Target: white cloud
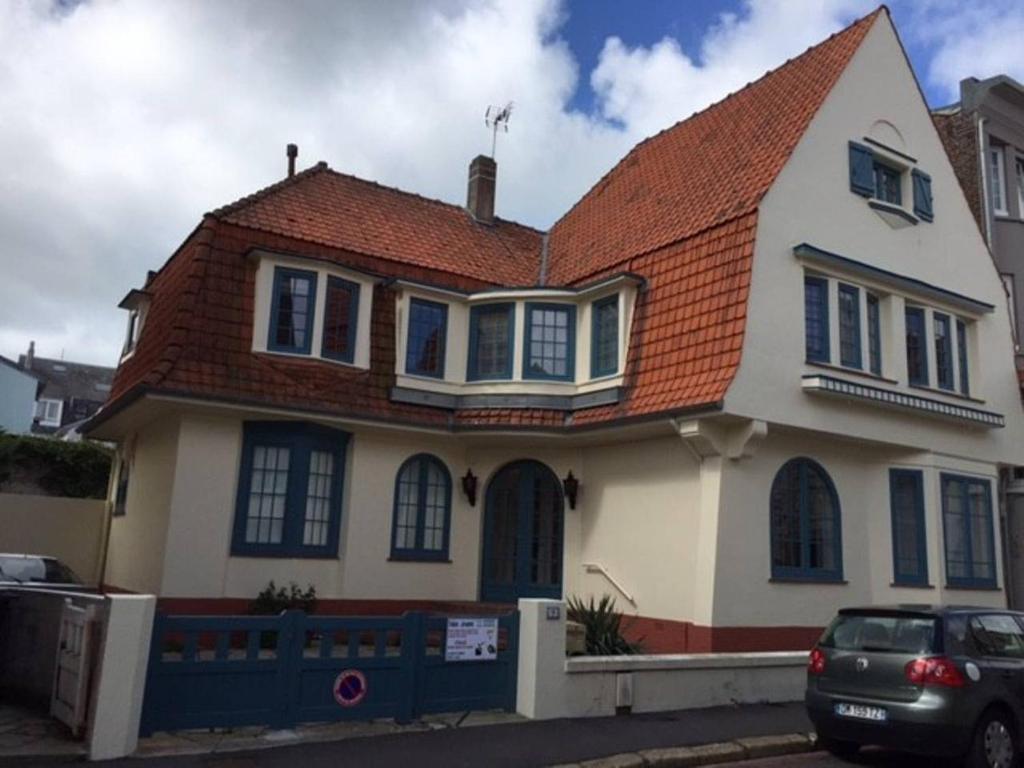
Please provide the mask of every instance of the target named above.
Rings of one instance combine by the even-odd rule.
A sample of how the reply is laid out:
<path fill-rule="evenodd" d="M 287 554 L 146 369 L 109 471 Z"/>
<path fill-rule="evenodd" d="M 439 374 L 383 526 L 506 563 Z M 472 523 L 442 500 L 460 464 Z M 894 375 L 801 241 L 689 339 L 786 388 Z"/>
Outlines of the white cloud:
<path fill-rule="evenodd" d="M 958 0 L 919 0 L 913 3 L 906 2 L 897 9 L 908 11 L 904 34 L 910 39 L 932 49 L 933 54 L 924 76 L 925 81 L 941 91 L 949 103 L 959 100 L 959 81 L 972 76 L 981 79 L 1005 73 L 1024 82 L 1024 5 L 1018 0 L 989 0 L 983 3 L 969 3 Z"/>
<path fill-rule="evenodd" d="M 454 202 L 464 200 L 466 166 L 473 155 L 490 148 L 482 114 L 486 105 L 515 100 L 510 134 L 499 137 L 499 213 L 546 228 L 637 141 L 676 122 L 792 57 L 871 7 L 871 0 L 746 0 L 738 14 L 719 16 L 692 57 L 672 39 L 636 49 L 609 38 L 594 73 L 582 73 L 559 31 L 567 10 L 556 0 L 455 0 L 372 2 L 238 0 L 159 2 L 140 0 L 89 0 L 64 11 L 38 0 L 10 0 L 0 5 L 0 345 L 0 353 L 13 357 L 36 338 L 38 354 L 112 363 L 122 340 L 124 318 L 114 305 L 128 289 L 141 283 L 147 269 L 158 267 L 199 220 L 202 213 L 279 179 L 285 171 L 284 144 L 300 144 L 300 167 L 322 159 L 339 170 Z M 568 108 L 577 87 L 594 87 L 597 97 L 594 116 Z"/>

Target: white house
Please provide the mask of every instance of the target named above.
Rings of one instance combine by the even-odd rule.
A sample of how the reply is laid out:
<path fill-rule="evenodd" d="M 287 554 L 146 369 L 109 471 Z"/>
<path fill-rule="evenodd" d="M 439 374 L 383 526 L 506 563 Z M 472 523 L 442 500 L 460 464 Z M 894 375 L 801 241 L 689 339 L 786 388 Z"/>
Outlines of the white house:
<path fill-rule="evenodd" d="M 883 7 L 733 95 L 638 145 L 546 233 L 494 217 L 495 163 L 486 157 L 472 162 L 466 209 L 351 178 L 319 164 L 205 217 L 164 266 L 122 304 L 132 312 L 132 335 L 108 404 L 90 423 L 91 434 L 121 446 L 105 582 L 111 588 L 157 592 L 168 607 L 237 610 L 270 580 L 315 585 L 325 611 L 373 613 L 477 601 L 502 604 L 523 596 L 614 595 L 650 651 L 806 648 L 839 605 L 901 601 L 1005 604 L 1000 511 L 1000 470 L 1024 463 L 1024 427 L 1005 292 L 945 153 L 887 11 Z"/>

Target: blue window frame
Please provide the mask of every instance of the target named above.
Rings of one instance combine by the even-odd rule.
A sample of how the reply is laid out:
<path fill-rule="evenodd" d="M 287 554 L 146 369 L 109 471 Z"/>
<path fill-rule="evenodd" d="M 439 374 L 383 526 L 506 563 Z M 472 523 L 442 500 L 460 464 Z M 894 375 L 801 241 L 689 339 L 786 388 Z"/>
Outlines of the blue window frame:
<path fill-rule="evenodd" d="M 928 584 L 927 549 L 923 487 L 923 473 L 919 470 L 890 469 L 890 497 L 892 532 L 894 584 L 901 585 L 921 586 Z"/>
<path fill-rule="evenodd" d="M 942 473 L 941 478 L 941 488 L 947 583 L 952 587 L 997 588 L 991 484 L 988 479 Z"/>
<path fill-rule="evenodd" d="M 406 357 L 406 373 L 437 378 L 444 378 L 448 308 L 446 304 L 413 298 L 410 302 Z"/>
<path fill-rule="evenodd" d="M 470 337 L 467 376 L 468 380 L 510 379 L 512 375 L 512 358 L 514 346 L 514 303 L 499 303 L 471 307 L 470 313 Z"/>
<path fill-rule="evenodd" d="M 575 379 L 575 306 L 569 305 L 542 303 L 527 303 L 525 307 L 525 335 L 523 359 L 523 378 L 568 381 Z"/>
<path fill-rule="evenodd" d="M 840 284 L 838 288 L 838 304 L 840 351 L 840 365 L 859 369 L 862 367 L 860 318 L 860 292 L 858 288 L 850 285 Z"/>
<path fill-rule="evenodd" d="M 949 316 L 935 312 L 933 316 L 933 331 L 935 348 L 937 381 L 937 387 L 951 391 L 955 388 L 953 366 L 952 343 L 950 321 Z"/>
<path fill-rule="evenodd" d="M 817 362 L 830 362 L 828 293 L 828 283 L 826 279 L 813 276 L 805 276 L 805 348 L 807 360 Z"/>
<path fill-rule="evenodd" d="M 321 352 L 323 357 L 347 363 L 353 363 L 356 339 L 360 286 L 356 283 L 329 275 L 327 279 Z"/>
<path fill-rule="evenodd" d="M 616 294 L 591 303 L 591 379 L 618 373 L 619 365 L 619 296 Z"/>
<path fill-rule="evenodd" d="M 273 292 L 267 348 L 272 351 L 309 354 L 311 349 L 312 333 L 315 308 L 317 277 L 315 272 L 275 267 Z"/>
<path fill-rule="evenodd" d="M 278 557 L 333 557 L 337 555 L 345 454 L 349 436 L 344 432 L 308 423 L 279 421 L 275 422 L 248 422 L 244 425 L 242 455 L 231 552 L 235 555 Z"/>
<path fill-rule="evenodd" d="M 392 534 L 391 558 L 399 560 L 418 560 L 447 561 L 449 557 L 451 498 L 451 478 L 447 467 L 437 458 L 428 454 L 419 454 L 408 459 L 401 467 L 396 477 Z"/>
<path fill-rule="evenodd" d="M 960 391 L 965 396 L 970 394 L 969 377 L 968 347 L 966 323 L 958 319 L 956 323 Z"/>
<path fill-rule="evenodd" d="M 901 174 L 899 170 L 875 159 L 873 166 L 875 186 L 874 197 L 879 200 L 896 205 L 902 205 Z"/>
<path fill-rule="evenodd" d="M 841 581 L 843 577 L 840 503 L 833 482 L 822 466 L 811 459 L 802 457 L 790 460 L 779 470 L 772 484 L 770 499 L 772 578 L 785 580 Z"/>
<path fill-rule="evenodd" d="M 917 385 L 928 385 L 927 346 L 924 310 L 918 307 L 907 307 L 905 311 L 906 339 L 906 348 L 909 384 Z"/>
<path fill-rule="evenodd" d="M 879 298 L 875 294 L 868 293 L 866 297 L 868 336 L 868 347 L 869 369 L 871 373 L 880 376 L 882 371 L 881 354 L 881 339 L 880 306 Z"/>

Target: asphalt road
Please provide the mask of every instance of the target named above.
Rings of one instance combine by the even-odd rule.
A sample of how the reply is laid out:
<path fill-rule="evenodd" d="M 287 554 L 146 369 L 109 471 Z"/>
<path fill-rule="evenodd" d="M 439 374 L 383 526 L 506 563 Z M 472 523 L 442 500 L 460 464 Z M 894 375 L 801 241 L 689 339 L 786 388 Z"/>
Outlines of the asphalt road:
<path fill-rule="evenodd" d="M 884 750 L 864 750 L 854 759 L 840 759 L 823 752 L 775 758 L 732 764 L 733 768 L 956 768 L 957 762 L 940 763 L 933 758 L 917 758 Z"/>

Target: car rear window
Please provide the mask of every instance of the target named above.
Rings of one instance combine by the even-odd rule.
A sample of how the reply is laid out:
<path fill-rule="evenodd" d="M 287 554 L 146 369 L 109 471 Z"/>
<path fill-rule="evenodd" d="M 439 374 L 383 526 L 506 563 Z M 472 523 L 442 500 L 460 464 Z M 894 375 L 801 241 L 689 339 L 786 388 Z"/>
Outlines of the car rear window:
<path fill-rule="evenodd" d="M 866 652 L 883 652 L 916 654 L 936 652 L 937 619 L 931 618 L 882 615 L 840 615 L 831 624 L 819 644 L 825 647 L 843 650 Z"/>

